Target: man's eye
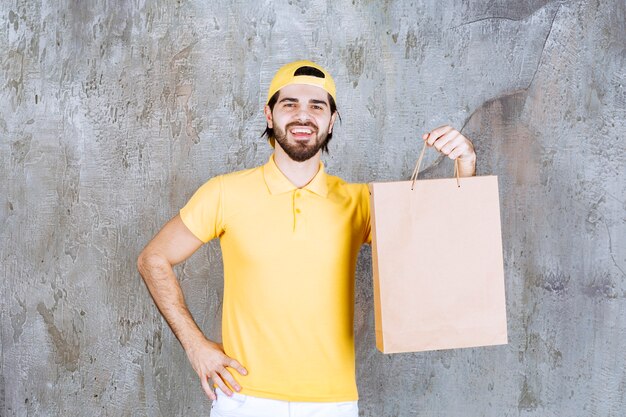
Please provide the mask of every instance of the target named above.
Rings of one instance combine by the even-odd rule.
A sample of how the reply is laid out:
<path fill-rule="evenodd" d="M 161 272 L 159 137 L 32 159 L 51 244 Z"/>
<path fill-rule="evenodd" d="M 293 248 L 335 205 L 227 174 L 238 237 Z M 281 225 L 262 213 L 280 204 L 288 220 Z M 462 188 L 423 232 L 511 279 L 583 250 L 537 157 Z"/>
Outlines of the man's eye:
<path fill-rule="evenodd" d="M 322 108 L 321 106 L 317 105 L 313 105 L 312 108 L 316 110 L 321 110 Z"/>

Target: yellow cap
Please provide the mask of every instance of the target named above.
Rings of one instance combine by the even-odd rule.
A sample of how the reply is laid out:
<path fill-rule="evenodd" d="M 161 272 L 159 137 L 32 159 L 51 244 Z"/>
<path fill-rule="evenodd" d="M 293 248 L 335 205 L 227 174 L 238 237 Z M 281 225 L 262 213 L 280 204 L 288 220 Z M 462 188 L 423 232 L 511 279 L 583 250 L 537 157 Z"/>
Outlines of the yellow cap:
<path fill-rule="evenodd" d="M 320 87 L 330 94 L 336 103 L 336 89 L 334 81 L 328 72 L 320 66 L 310 61 L 304 60 L 289 63 L 280 68 L 276 73 L 270 85 L 266 104 L 268 103 L 273 95 L 282 88 L 288 85 L 295 84 L 306 84 Z M 312 70 L 300 69 L 304 67 L 311 67 L 320 71 L 319 76 L 315 75 L 303 75 L 310 74 Z M 298 72 L 303 73 L 302 75 L 294 75 Z"/>

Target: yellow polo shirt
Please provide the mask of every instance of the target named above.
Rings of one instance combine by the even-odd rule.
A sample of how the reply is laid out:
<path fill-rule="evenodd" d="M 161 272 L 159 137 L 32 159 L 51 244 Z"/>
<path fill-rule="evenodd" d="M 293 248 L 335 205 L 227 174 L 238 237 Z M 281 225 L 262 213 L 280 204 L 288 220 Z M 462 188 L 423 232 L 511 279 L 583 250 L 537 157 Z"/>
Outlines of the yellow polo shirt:
<path fill-rule="evenodd" d="M 224 264 L 224 293 L 222 330 L 225 353 L 239 361 L 249 371 L 246 377 L 231 369 L 234 378 L 242 385 L 242 394 L 279 400 L 317 402 L 357 400 L 353 330 L 354 276 L 357 257 L 361 244 L 370 241 L 369 193 L 366 184 L 349 184 L 337 177 L 325 174 L 323 163 L 311 182 L 299 190 L 283 175 L 272 158 L 264 166 L 215 177 L 202 185 L 180 212 L 182 222 L 204 243 L 219 236 Z"/>

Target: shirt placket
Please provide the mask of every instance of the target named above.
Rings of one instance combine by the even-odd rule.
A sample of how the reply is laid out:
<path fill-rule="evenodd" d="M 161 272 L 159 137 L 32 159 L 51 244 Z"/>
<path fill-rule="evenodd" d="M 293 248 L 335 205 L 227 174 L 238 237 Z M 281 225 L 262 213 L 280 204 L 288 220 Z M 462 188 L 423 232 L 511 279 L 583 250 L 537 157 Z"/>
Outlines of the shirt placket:
<path fill-rule="evenodd" d="M 306 211 L 304 206 L 305 200 L 304 190 L 300 189 L 296 189 L 293 193 L 293 202 L 292 206 L 294 222 L 293 223 L 293 232 L 296 237 L 302 237 L 306 232 Z"/>

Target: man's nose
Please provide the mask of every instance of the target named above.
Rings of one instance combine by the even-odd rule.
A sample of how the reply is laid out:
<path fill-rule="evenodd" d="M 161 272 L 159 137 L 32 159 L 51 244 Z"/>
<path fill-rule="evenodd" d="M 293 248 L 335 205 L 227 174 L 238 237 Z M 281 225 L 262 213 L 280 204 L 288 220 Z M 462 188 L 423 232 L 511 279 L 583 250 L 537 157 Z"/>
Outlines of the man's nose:
<path fill-rule="evenodd" d="M 306 108 L 300 108 L 296 116 L 296 117 L 298 121 L 307 122 L 311 120 L 312 119 L 311 116 Z"/>

